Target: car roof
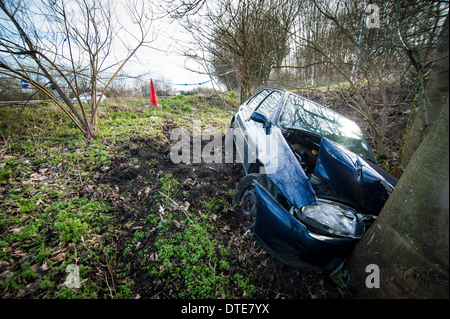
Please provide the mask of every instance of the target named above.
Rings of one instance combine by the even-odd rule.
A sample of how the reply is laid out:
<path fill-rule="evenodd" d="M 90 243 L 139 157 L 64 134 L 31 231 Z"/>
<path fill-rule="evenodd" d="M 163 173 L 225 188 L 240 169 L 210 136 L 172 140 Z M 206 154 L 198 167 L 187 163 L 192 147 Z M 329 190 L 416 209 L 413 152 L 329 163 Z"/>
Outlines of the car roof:
<path fill-rule="evenodd" d="M 333 110 L 330 108 L 316 101 L 312 100 L 297 93 L 291 91 L 287 89 L 274 87 L 265 87 L 253 95 L 255 95 L 260 92 L 267 89 L 270 90 L 276 90 L 282 92 L 287 95 L 284 96 L 285 99 L 289 95 L 293 95 L 297 96 L 320 107 L 325 108 L 334 115 L 352 122 L 358 125 L 359 128 L 359 126 L 356 122 L 342 114 Z M 279 114 L 277 114 L 276 117 L 279 121 Z"/>
<path fill-rule="evenodd" d="M 286 99 L 291 95 L 299 97 L 321 108 L 325 109 L 328 114 L 332 114 L 335 119 L 341 119 L 347 122 L 349 122 L 355 125 L 360 129 L 362 134 L 362 138 L 365 140 L 364 134 L 360 126 L 354 121 L 338 112 L 337 112 L 326 106 L 317 102 L 307 98 L 299 94 L 283 88 L 270 87 L 266 87 L 257 92 L 258 94 L 262 91 L 267 89 L 281 92 L 284 94 L 283 99 L 282 105 L 275 112 L 272 117 L 272 121 L 274 120 L 277 122 L 271 122 L 277 126 L 279 126 L 280 119 L 280 115 L 286 103 Z M 370 159 L 376 163 L 376 159 L 374 154 L 372 150 L 370 149 L 369 153 L 371 153 Z M 364 142 L 368 144 L 367 141 Z"/>

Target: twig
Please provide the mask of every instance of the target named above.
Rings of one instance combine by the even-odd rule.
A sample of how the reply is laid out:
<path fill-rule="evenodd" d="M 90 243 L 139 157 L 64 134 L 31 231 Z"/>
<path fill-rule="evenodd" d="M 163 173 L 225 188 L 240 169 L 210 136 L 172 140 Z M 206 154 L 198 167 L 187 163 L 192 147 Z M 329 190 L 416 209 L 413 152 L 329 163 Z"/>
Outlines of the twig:
<path fill-rule="evenodd" d="M 2 151 L 0 155 L 0 158 L 4 156 L 3 155 L 8 151 L 8 142 L 10 137 L 8 136 L 5 140 L 3 134 L 1 134 L 1 132 L 0 133 L 5 142 L 4 145 L 4 147 L 2 147 Z"/>
<path fill-rule="evenodd" d="M 114 297 L 112 293 L 112 290 L 108 282 L 107 275 L 108 274 L 104 273 L 105 278 L 105 282 L 108 287 L 110 293 L 111 299 L 114 299 Z"/>
<path fill-rule="evenodd" d="M 80 184 L 84 184 L 83 183 L 80 171 L 79 162 L 77 159 L 77 170 L 80 181 Z"/>
<path fill-rule="evenodd" d="M 104 250 L 102 248 L 103 253 L 105 257 L 106 262 L 106 266 L 110 275 L 111 275 L 112 287 L 113 292 L 114 290 L 115 295 L 117 295 L 117 293 L 115 287 L 114 277 L 112 271 L 111 272 L 111 267 L 108 261 L 108 258 Z M 114 299 L 114 298 L 111 292 L 111 287 L 110 289 L 109 285 L 108 285 L 112 299 Z M 106 273 L 105 272 L 105 277 L 107 277 Z"/>
<path fill-rule="evenodd" d="M 188 215 L 186 211 L 177 203 L 171 198 L 165 194 L 158 191 L 158 193 L 166 197 L 167 198 L 181 210 L 192 224 L 192 225 L 196 226 L 195 224 Z"/>

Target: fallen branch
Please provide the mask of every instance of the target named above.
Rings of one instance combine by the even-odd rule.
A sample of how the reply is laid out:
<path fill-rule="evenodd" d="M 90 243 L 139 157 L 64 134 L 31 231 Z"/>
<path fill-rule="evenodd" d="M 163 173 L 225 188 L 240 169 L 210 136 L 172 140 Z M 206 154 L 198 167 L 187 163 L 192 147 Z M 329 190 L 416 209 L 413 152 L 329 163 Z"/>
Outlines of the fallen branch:
<path fill-rule="evenodd" d="M 167 195 L 158 191 L 158 193 L 166 197 L 167 198 L 181 210 L 192 224 L 193 226 L 197 226 L 195 224 L 188 215 L 186 211 L 177 203 L 171 198 Z"/>

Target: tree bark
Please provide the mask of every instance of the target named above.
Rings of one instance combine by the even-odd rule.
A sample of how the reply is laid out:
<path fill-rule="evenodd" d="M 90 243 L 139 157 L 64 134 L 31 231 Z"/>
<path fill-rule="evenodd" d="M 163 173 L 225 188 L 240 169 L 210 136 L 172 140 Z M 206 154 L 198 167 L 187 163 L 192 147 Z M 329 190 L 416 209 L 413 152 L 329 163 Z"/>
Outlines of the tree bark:
<path fill-rule="evenodd" d="M 350 285 L 356 288 L 359 298 L 449 298 L 449 134 L 449 108 L 448 97 L 437 120 L 411 159 L 409 164 L 378 218 L 355 248 L 345 266 L 350 272 Z M 379 266 L 379 288 L 373 287 L 373 274 L 370 270 L 373 265 Z"/>
<path fill-rule="evenodd" d="M 448 58 L 449 50 L 449 18 L 448 14 L 438 41 L 433 61 L 429 78 L 425 79 L 423 74 L 419 72 L 418 83 L 419 91 L 417 94 L 412 111 L 413 117 L 412 124 L 408 129 L 408 136 L 403 148 L 401 156 L 401 165 L 403 169 L 406 168 L 411 157 L 419 146 L 424 137 L 432 125 L 437 120 L 442 104 L 449 93 L 449 62 Z M 424 92 L 421 91 L 424 86 Z"/>

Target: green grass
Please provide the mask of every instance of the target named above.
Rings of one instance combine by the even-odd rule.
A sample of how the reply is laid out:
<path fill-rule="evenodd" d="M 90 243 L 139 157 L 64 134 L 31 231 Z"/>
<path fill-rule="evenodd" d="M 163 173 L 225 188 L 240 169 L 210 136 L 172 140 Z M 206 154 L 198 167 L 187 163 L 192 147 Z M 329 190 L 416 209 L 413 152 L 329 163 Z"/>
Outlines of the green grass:
<path fill-rule="evenodd" d="M 193 224 L 186 221 L 186 226 L 182 232 L 173 232 L 171 228 L 166 226 L 170 223 L 165 223 L 165 227 L 160 227 L 159 235 L 155 244 L 157 251 L 158 260 L 149 267 L 148 274 L 154 277 L 163 278 L 165 285 L 173 285 L 173 297 L 180 298 L 193 298 L 198 299 L 222 297 L 232 298 L 232 294 L 227 289 L 231 282 L 235 282 L 237 287 L 234 293 L 243 295 L 250 298 L 256 290 L 249 280 L 237 274 L 231 277 L 226 274 L 230 266 L 228 261 L 229 255 L 228 251 L 215 240 L 210 232 L 212 226 L 205 217 Z M 173 215 L 168 215 L 165 220 L 173 219 Z M 159 220 L 158 226 L 165 222 Z"/>
<path fill-rule="evenodd" d="M 133 253 L 133 248 L 149 234 L 141 230 L 136 230 L 129 242 L 122 247 L 114 241 L 117 228 L 110 201 L 90 197 L 81 191 L 94 175 L 100 174 L 102 168 L 111 164 L 112 157 L 135 136 L 155 141 L 155 145 L 163 145 L 168 139 L 161 129 L 167 123 L 191 130 L 193 121 L 201 119 L 202 128 L 213 127 L 225 132 L 231 118 L 230 112 L 239 98 L 229 93 L 224 99 L 226 105 L 200 97 L 180 96 L 161 100 L 162 107 L 145 109 L 146 101 L 129 101 L 117 107 L 101 105 L 97 139 L 88 142 L 61 110 L 51 104 L 43 104 L 38 107 L 16 108 L 0 108 L 0 192 L 0 263 L 11 265 L 0 281 L 0 291 L 8 291 L 11 297 L 17 297 L 30 286 L 34 287 L 34 298 L 133 298 L 135 283 L 127 272 L 132 265 L 122 262 L 122 256 Z M 135 252 L 149 275 L 161 278 L 175 286 L 174 296 L 181 298 L 215 298 L 217 293 L 229 297 L 233 296 L 225 287 L 231 283 L 236 285 L 235 295 L 240 293 L 250 297 L 255 290 L 250 281 L 235 275 L 227 275 L 229 254 L 213 236 L 214 225 L 204 216 L 191 209 L 187 212 L 195 225 L 178 209 L 174 208 L 170 200 L 185 200 L 179 189 L 179 182 L 169 173 L 157 179 L 163 195 L 154 198 L 165 208 L 165 215 L 161 216 L 156 212 L 149 214 L 146 222 L 154 226 L 158 233 L 154 245 Z M 74 263 L 80 268 L 80 277 L 83 282 L 81 289 L 69 288 L 63 285 L 66 267 Z M 227 206 L 226 199 L 213 198 L 202 203 L 202 208 L 214 214 L 219 206 Z M 150 265 L 144 257 L 152 248 L 160 258 Z M 118 270 L 115 287 L 105 265 Z M 174 228 L 174 220 L 183 224 L 182 228 Z M 151 170 L 154 164 L 150 158 L 146 163 Z M 104 270 L 105 276 L 98 276 L 99 269 Z"/>
<path fill-rule="evenodd" d="M 227 252 L 223 248 L 221 251 L 222 257 L 216 257 L 217 244 L 212 238 L 204 226 L 188 224 L 183 232 L 171 237 L 169 231 L 161 232 L 158 241 L 154 244 L 158 250 L 158 261 L 149 271 L 150 276 L 165 277 L 167 284 L 174 284 L 177 297 L 182 298 L 215 298 L 215 291 L 223 291 L 223 285 L 229 281 L 221 272 L 229 267 L 227 260 L 226 262 Z"/>
<path fill-rule="evenodd" d="M 184 213 L 189 214 L 189 219 L 178 211 L 171 210 L 159 219 L 152 220 L 159 232 L 155 245 L 157 249 L 158 260 L 150 266 L 148 271 L 149 275 L 164 279 L 167 285 L 173 285 L 174 289 L 173 296 L 180 298 L 215 298 L 219 295 L 231 298 L 231 293 L 226 290 L 232 280 L 238 285 L 236 293 L 250 298 L 255 291 L 255 287 L 247 280 L 238 276 L 231 277 L 225 274 L 229 267 L 229 253 L 211 234 L 214 228 L 210 221 L 209 217 L 216 213 L 219 205 L 228 205 L 227 200 L 220 198 L 212 198 L 207 201 L 201 202 L 201 206 L 209 213 L 202 214 L 194 210 L 190 210 Z M 178 187 L 179 182 L 173 178 L 171 174 L 167 174 L 160 180 L 163 185 L 162 190 L 169 193 Z M 181 231 L 177 231 L 172 220 L 183 220 L 185 226 Z M 161 203 L 169 207 L 169 203 L 163 199 Z"/>
<path fill-rule="evenodd" d="M 87 243 L 81 242 L 82 238 L 89 240 L 94 235 L 100 233 L 100 227 L 111 218 L 107 215 L 108 203 L 104 201 L 92 201 L 85 197 L 78 197 L 71 200 L 61 199 L 64 195 L 61 191 L 40 185 L 31 185 L 23 189 L 13 188 L 0 206 L 0 228 L 7 231 L 3 231 L 0 242 L 0 260 L 7 261 L 18 256 L 27 256 L 20 269 L 13 270 L 10 276 L 3 283 L 2 288 L 10 288 L 17 292 L 28 284 L 32 284 L 37 279 L 43 297 L 69 296 L 65 293 L 60 295 L 61 291 L 55 291 L 56 283 L 52 281 L 68 264 L 78 262 L 85 267 L 92 263 L 91 255 L 80 258 L 66 252 L 63 260 L 56 258 L 58 250 L 62 247 L 72 247 L 75 251 L 84 251 Z M 91 294 L 87 291 L 77 291 L 84 297 L 95 298 L 95 294 Z M 48 271 L 42 272 L 37 272 L 44 264 Z"/>

